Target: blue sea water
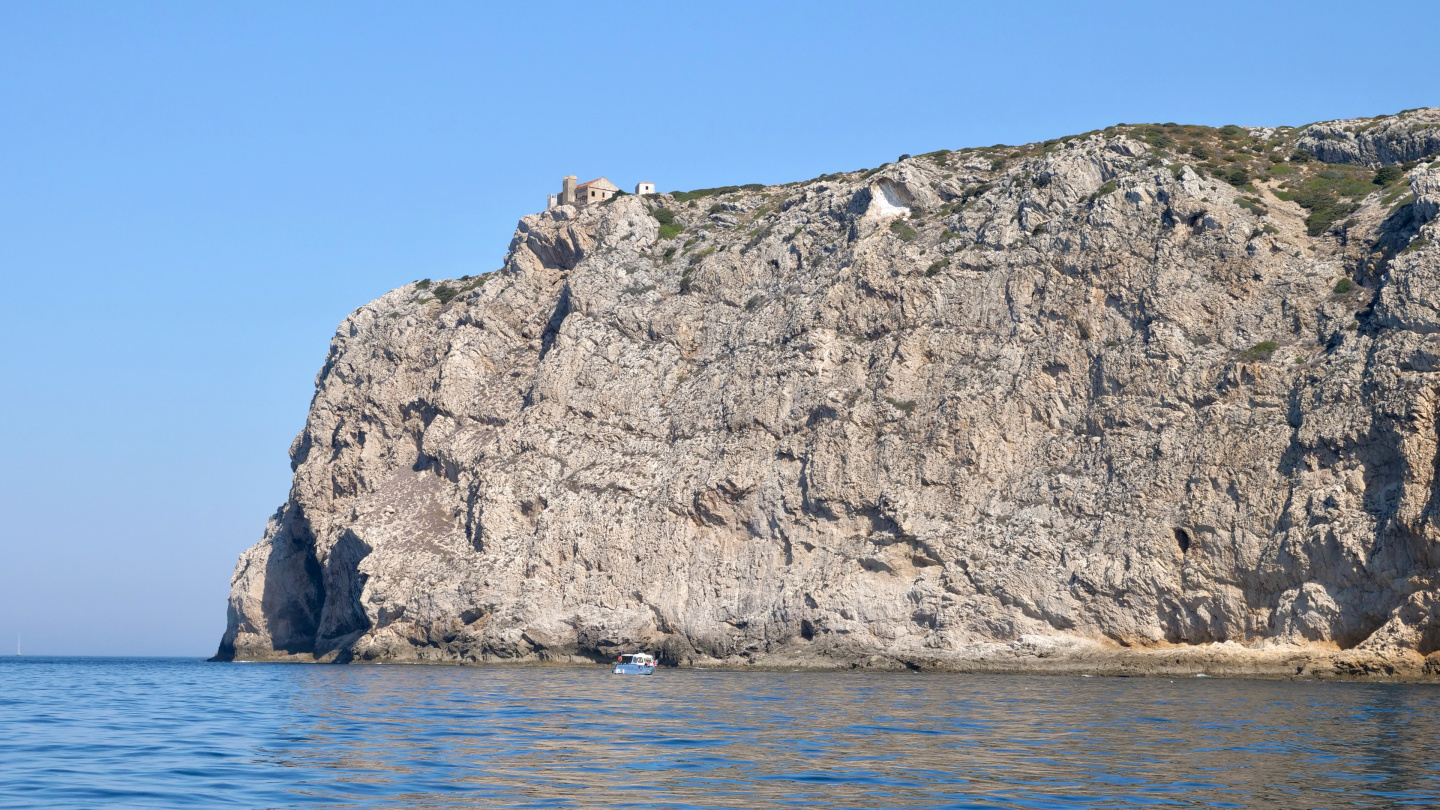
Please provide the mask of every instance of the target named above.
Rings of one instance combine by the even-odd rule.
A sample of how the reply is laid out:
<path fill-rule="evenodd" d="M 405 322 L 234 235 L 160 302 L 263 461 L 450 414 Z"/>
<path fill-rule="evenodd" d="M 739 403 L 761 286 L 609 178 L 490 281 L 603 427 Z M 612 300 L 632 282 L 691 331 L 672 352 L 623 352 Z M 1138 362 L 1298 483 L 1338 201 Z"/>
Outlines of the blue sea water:
<path fill-rule="evenodd" d="M 0 807 L 631 807 L 1038 808 L 1207 807 L 1304 808 L 1440 806 L 1440 688 L 1424 685 L 887 673 L 829 673 L 662 670 L 649 677 L 611 676 L 605 668 L 215 664 L 173 659 L 0 658 Z"/>

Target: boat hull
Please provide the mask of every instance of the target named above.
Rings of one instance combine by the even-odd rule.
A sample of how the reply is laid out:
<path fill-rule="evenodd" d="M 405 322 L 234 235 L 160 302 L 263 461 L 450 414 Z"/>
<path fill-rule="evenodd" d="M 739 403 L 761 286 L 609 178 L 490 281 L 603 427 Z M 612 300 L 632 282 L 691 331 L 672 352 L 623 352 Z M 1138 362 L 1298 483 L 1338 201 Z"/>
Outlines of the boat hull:
<path fill-rule="evenodd" d="M 656 667 L 630 664 L 616 664 L 612 671 L 612 674 L 641 675 L 651 675 Z"/>

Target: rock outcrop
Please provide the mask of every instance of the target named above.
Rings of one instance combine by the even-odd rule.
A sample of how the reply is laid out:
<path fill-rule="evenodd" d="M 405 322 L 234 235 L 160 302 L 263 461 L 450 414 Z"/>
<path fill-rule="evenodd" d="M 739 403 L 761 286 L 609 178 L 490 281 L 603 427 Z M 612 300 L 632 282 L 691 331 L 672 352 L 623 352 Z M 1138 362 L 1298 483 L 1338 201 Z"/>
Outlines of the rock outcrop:
<path fill-rule="evenodd" d="M 1440 152 L 1440 108 L 1413 110 L 1400 115 L 1368 119 L 1355 119 L 1315 124 L 1305 128 L 1297 145 L 1324 162 L 1337 163 L 1359 163 L 1369 165 L 1385 165 L 1425 159 Z"/>
<path fill-rule="evenodd" d="M 1275 129 L 1125 126 L 1046 143 L 937 153 L 784 186 L 621 198 L 586 208 L 564 206 L 520 220 L 503 270 L 475 278 L 406 285 L 358 309 L 337 330 L 304 428 L 292 447 L 292 494 L 236 568 L 220 659 L 330 661 L 591 661 L 638 648 L 673 664 L 1300 674 L 1440 675 L 1440 421 L 1440 161 L 1440 110 L 1420 110 L 1380 119 Z"/>

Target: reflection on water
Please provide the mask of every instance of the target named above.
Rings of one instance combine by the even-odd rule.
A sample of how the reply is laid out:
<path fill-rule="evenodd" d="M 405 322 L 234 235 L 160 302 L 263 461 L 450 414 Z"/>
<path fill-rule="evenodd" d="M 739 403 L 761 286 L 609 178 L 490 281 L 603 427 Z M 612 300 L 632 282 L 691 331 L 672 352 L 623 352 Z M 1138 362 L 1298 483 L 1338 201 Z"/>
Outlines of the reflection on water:
<path fill-rule="evenodd" d="M 736 807 L 952 808 L 1433 806 L 1440 803 L 1440 690 L 1422 685 L 910 674 L 726 672 L 661 670 L 651 677 L 609 675 L 608 669 L 233 665 L 150 659 L 9 659 L 0 660 L 0 806 L 231 806 Z"/>

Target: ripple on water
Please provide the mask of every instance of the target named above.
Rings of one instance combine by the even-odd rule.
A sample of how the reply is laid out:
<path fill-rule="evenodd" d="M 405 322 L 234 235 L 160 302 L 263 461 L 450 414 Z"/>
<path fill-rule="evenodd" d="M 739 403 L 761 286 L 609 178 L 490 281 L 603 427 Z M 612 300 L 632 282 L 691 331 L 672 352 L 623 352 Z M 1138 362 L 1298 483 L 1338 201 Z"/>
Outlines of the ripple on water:
<path fill-rule="evenodd" d="M 0 807 L 196 807 L 323 806 L 645 807 L 1024 808 L 1431 806 L 1440 804 L 1440 691 L 1423 685 L 849 673 L 781 673 L 662 670 L 650 678 L 614 678 L 606 669 L 221 665 L 169 659 L 8 659 L 0 659 Z"/>

